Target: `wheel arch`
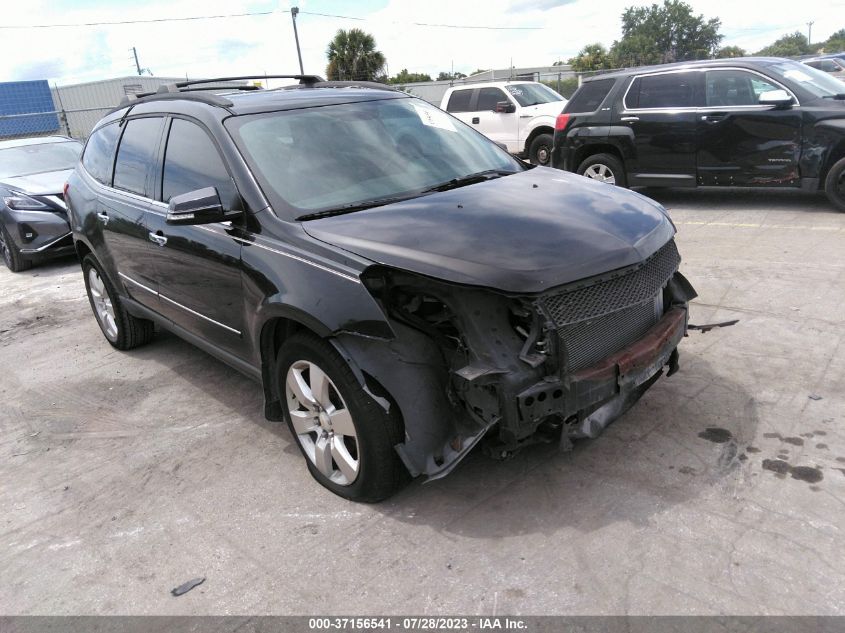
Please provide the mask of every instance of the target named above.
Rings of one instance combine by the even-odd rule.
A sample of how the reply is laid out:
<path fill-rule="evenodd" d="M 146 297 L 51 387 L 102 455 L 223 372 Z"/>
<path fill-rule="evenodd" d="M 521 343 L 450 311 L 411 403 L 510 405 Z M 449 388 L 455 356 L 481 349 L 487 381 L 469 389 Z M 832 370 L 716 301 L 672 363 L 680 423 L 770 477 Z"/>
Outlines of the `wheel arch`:
<path fill-rule="evenodd" d="M 605 153 L 613 155 L 621 161 L 624 167 L 625 163 L 624 156 L 618 147 L 611 143 L 603 142 L 602 143 L 588 144 L 578 148 L 575 152 L 572 168 L 575 172 L 583 161 L 595 155 Z"/>
<path fill-rule="evenodd" d="M 837 143 L 831 147 L 823 164 L 822 169 L 819 175 L 819 188 L 823 190 L 825 181 L 830 170 L 837 162 L 845 157 L 845 137 L 840 137 Z"/>
<path fill-rule="evenodd" d="M 527 138 L 524 147 L 524 152 L 526 156 L 529 154 L 531 145 L 538 136 L 542 134 L 550 134 L 554 139 L 554 129 L 551 125 L 542 124 L 532 129 Z"/>

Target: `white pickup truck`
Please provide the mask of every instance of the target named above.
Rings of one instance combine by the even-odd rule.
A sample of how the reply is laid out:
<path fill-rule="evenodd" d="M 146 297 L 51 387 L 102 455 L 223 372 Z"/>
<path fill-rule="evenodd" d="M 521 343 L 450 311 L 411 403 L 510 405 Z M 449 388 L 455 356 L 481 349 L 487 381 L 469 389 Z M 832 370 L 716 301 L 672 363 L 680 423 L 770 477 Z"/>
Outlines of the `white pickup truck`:
<path fill-rule="evenodd" d="M 550 158 L 556 117 L 563 109 L 568 100 L 541 83 L 521 81 L 507 81 L 455 86 L 448 89 L 442 99 L 441 108 L 480 131 L 492 140 L 504 145 L 513 154 L 528 158 L 534 164 L 547 165 Z"/>

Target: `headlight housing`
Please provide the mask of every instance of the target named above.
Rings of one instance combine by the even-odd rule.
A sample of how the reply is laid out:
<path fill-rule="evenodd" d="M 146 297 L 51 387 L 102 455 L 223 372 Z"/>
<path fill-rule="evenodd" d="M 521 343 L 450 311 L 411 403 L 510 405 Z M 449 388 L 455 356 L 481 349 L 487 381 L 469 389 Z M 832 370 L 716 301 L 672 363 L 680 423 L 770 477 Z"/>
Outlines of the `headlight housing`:
<path fill-rule="evenodd" d="M 11 194 L 2 198 L 5 205 L 11 210 L 26 211 L 41 211 L 50 210 L 49 205 L 24 194 L 17 192 L 11 192 Z"/>

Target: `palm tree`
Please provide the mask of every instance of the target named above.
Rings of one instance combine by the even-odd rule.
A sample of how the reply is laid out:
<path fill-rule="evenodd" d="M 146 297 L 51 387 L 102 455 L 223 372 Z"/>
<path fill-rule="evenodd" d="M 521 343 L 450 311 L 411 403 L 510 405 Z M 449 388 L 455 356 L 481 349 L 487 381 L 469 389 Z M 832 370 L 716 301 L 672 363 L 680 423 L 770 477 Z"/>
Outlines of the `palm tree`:
<path fill-rule="evenodd" d="M 342 29 L 337 32 L 327 49 L 327 56 L 329 61 L 326 71 L 328 80 L 360 80 L 372 81 L 380 74 L 386 63 L 385 56 L 379 51 L 375 50 L 376 44 L 373 36 L 361 30 L 354 28 L 347 31 Z"/>

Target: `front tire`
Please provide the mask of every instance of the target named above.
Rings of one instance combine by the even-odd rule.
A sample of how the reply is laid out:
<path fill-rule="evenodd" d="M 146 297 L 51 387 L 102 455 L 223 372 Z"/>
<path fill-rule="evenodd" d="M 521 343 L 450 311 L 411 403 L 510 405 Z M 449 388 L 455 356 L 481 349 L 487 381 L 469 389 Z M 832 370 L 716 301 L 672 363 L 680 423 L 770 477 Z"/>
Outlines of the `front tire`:
<path fill-rule="evenodd" d="M 550 164 L 553 142 L 553 136 L 550 134 L 539 134 L 532 142 L 529 149 L 529 159 L 532 164 L 546 166 Z"/>
<path fill-rule="evenodd" d="M 408 474 L 393 447 L 405 439 L 395 405 L 387 414 L 360 385 L 353 372 L 331 344 L 307 332 L 300 332 L 292 336 L 282 344 L 277 357 L 275 379 L 284 402 L 283 407 L 284 417 L 314 479 L 335 494 L 354 501 L 378 503 L 396 492 L 408 481 Z"/>
<path fill-rule="evenodd" d="M 97 261 L 90 253 L 83 260 L 82 266 L 86 289 L 91 306 L 98 324 L 109 343 L 119 350 L 129 350 L 143 345 L 151 341 L 154 335 L 154 325 L 152 321 L 133 316 L 124 307 L 119 296 L 108 279 L 103 273 Z"/>
<path fill-rule="evenodd" d="M 9 234 L 4 226 L 0 223 L 0 257 L 2 257 L 4 263 L 11 272 L 21 272 L 32 268 L 32 261 L 27 259 L 22 256 L 19 249 Z"/>
<path fill-rule="evenodd" d="M 623 187 L 627 187 L 627 180 L 623 164 L 617 157 L 611 154 L 604 153 L 600 153 L 591 156 L 581 162 L 577 169 L 578 174 L 598 181 Z"/>
<path fill-rule="evenodd" d="M 845 211 L 845 157 L 834 164 L 829 171 L 825 180 L 825 185 L 824 189 L 827 196 L 831 203 L 840 211 Z"/>

